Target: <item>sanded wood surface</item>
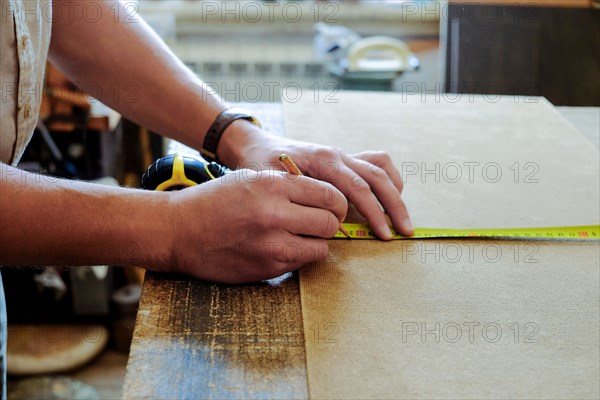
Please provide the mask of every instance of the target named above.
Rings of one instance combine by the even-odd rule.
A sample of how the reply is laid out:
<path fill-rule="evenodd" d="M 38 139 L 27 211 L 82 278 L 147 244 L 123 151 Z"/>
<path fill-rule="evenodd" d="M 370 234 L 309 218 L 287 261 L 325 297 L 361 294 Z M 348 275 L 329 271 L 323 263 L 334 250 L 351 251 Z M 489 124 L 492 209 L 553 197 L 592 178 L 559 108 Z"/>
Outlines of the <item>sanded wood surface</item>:
<path fill-rule="evenodd" d="M 307 398 L 307 393 L 304 342 L 298 284 L 296 276 L 275 284 L 264 283 L 239 286 L 216 285 L 185 278 L 174 279 L 170 276 L 148 273 L 144 285 L 144 293 L 138 314 L 125 385 L 124 398 L 201 398 L 206 399 L 265 398 Z"/>
<path fill-rule="evenodd" d="M 339 241 L 332 243 L 326 260 L 304 267 L 300 275 L 303 314 L 305 330 L 309 396 L 313 399 L 557 399 L 598 399 L 600 303 L 598 242 L 586 243 L 452 239 L 386 241 Z M 336 103 L 318 104 L 309 99 L 283 104 L 288 137 L 336 145 L 351 153 L 363 150 L 367 146 L 387 150 L 392 161 L 406 172 L 403 196 L 415 227 L 474 228 L 557 226 L 600 224 L 600 153 L 547 100 L 535 98 L 525 104 L 508 95 L 492 102 L 482 96 L 455 98 L 402 94 L 337 92 Z M 461 173 L 448 180 L 441 171 L 460 162 L 495 163 L 504 171 L 516 163 L 534 163 L 540 173 L 532 183 L 499 173 L 494 175 L 494 183 Z M 494 325 L 499 333 L 492 341 L 486 332 L 467 339 L 463 323 L 489 327 Z M 537 328 L 536 339 L 524 342 L 506 334 L 517 325 Z M 444 329 L 461 325 L 456 336 L 444 336 Z M 420 338 L 408 339 L 410 327 L 419 327 Z M 422 173 L 413 175 L 408 165 L 417 166 Z M 489 258 L 491 247 L 496 256 Z"/>

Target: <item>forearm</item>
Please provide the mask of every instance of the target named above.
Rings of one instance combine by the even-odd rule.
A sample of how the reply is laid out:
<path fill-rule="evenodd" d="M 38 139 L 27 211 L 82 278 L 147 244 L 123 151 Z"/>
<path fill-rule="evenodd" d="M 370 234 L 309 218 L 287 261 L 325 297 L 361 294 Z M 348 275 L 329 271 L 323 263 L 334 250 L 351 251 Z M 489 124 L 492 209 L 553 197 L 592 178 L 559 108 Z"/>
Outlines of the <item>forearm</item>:
<path fill-rule="evenodd" d="M 125 16 L 129 15 L 131 11 L 123 9 L 121 4 L 112 1 L 94 0 L 101 12 L 98 21 L 90 22 L 83 10 L 85 3 L 76 3 L 60 0 L 55 0 L 55 7 L 59 8 L 61 17 L 53 19 L 50 59 L 57 66 L 75 83 L 130 119 L 148 128 L 199 149 L 202 145 L 204 134 L 212 122 L 225 106 L 218 96 L 214 95 L 168 48 L 140 17 L 136 23 L 124 23 Z M 121 7 L 120 12 L 115 9 Z"/>
<path fill-rule="evenodd" d="M 171 237 L 168 193 L 135 190 L 60 179 L 28 173 L 0 163 L 0 265 L 138 265 L 160 269 L 169 257 L 170 245 L 168 241 Z"/>
<path fill-rule="evenodd" d="M 96 2 L 100 9 L 100 18 L 92 23 L 81 10 L 85 5 L 66 0 L 55 0 L 55 5 L 62 8 L 63 17 L 53 18 L 53 35 L 50 50 L 51 60 L 79 85 L 100 88 L 97 97 L 127 117 L 159 133 L 166 135 L 197 149 L 201 148 L 208 128 L 225 106 L 217 96 L 213 95 L 193 73 L 182 64 L 142 20 L 135 23 L 124 23 L 120 17 L 115 22 L 115 8 L 121 6 L 108 0 L 100 0 Z M 279 139 L 243 120 L 237 120 L 224 132 L 217 149 L 217 156 L 227 166 L 235 168 L 242 166 L 260 169 L 272 164 L 280 154 L 285 152 L 300 161 L 300 168 L 311 177 L 328 181 L 342 191 L 366 218 L 380 238 L 391 239 L 392 235 L 382 208 L 389 213 L 396 230 L 410 236 L 413 231 L 406 207 L 400 196 L 403 184 L 400 175 L 387 154 L 365 153 L 355 157 L 348 156 L 342 150 Z M 69 8 L 75 4 L 80 4 L 78 12 L 72 13 Z M 328 172 L 334 165 L 337 172 L 334 177 Z M 127 15 L 127 11 L 121 7 L 120 16 Z"/>

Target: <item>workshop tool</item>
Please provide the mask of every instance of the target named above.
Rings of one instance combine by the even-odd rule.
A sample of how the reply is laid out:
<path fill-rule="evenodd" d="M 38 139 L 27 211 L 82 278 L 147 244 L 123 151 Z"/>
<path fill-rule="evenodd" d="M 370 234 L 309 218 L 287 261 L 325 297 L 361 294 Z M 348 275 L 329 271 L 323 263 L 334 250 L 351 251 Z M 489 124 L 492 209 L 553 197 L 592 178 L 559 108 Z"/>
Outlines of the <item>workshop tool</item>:
<path fill-rule="evenodd" d="M 401 236 L 393 231 L 393 240 L 408 239 L 453 238 L 495 238 L 518 239 L 537 239 L 600 240 L 600 225 L 590 225 L 588 226 L 540 227 L 522 228 L 486 228 L 466 229 L 444 228 L 416 228 L 413 236 L 409 237 Z M 178 190 L 197 185 L 222 176 L 231 170 L 215 162 L 209 163 L 200 159 L 177 153 L 160 158 L 151 165 L 142 177 L 142 188 L 152 190 L 160 190 L 165 191 Z M 340 223 L 340 230 L 333 238 L 370 239 L 377 239 L 373 232 L 367 225 L 358 223 Z M 289 157 L 281 154 L 280 160 L 283 164 Z"/>
<path fill-rule="evenodd" d="M 404 239 L 450 238 L 490 238 L 525 239 L 544 239 L 593 240 L 600 240 L 600 226 L 596 225 L 588 226 L 543 227 L 531 228 L 511 228 L 457 229 L 435 228 L 415 228 L 414 235 L 410 237 L 401 236 L 393 231 L 393 240 Z M 344 223 L 345 226 L 351 239 L 376 239 L 375 235 L 367 225 L 356 223 Z M 345 238 L 345 236 L 338 232 L 334 238 Z"/>
<path fill-rule="evenodd" d="M 143 175 L 141 181 L 141 187 L 150 190 L 170 191 L 183 189 L 187 187 L 194 186 L 222 176 L 231 170 L 215 162 L 209 163 L 200 159 L 176 153 L 161 158 L 155 161 L 147 170 Z"/>
<path fill-rule="evenodd" d="M 315 49 L 319 58 L 327 61 L 327 68 L 330 73 L 338 78 L 342 89 L 380 91 L 389 91 L 393 88 L 394 80 L 405 72 L 417 70 L 420 66 L 419 60 L 411 51 L 406 43 L 396 38 L 384 36 L 374 36 L 363 38 L 351 30 L 342 26 L 317 23 L 315 27 Z"/>

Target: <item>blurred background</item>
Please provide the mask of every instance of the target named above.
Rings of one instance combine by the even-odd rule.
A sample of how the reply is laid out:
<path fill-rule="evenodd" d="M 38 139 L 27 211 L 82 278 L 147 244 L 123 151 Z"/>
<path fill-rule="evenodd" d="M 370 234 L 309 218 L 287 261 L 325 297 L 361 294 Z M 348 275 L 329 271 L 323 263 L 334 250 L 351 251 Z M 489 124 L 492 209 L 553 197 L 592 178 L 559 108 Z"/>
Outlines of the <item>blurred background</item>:
<path fill-rule="evenodd" d="M 309 96 L 322 103 L 338 90 L 358 90 L 437 94 L 473 93 L 487 95 L 544 96 L 572 118 L 599 120 L 600 92 L 600 32 L 598 0 L 511 0 L 279 1 L 140 0 L 123 2 L 132 14 L 122 17 L 134 21 L 138 12 L 157 32 L 182 61 L 228 102 L 243 103 L 264 119 L 284 101 L 295 101 L 300 96 Z M 8 340 L 9 398 L 120 398 L 130 343 L 144 275 L 143 269 L 101 266 L 72 269 L 41 266 L 37 269 L 2 268 L 9 318 Z M 98 181 L 106 184 L 139 187 L 141 174 L 157 158 L 178 146 L 127 120 L 83 92 L 49 64 L 40 123 L 19 167 L 47 175 Z M 281 122 L 273 124 L 273 130 L 281 129 Z"/>
<path fill-rule="evenodd" d="M 307 90 L 363 89 L 368 90 L 402 90 L 402 80 L 418 84 L 429 83 L 428 90 L 433 90 L 441 75 L 439 56 L 441 2 L 423 0 L 410 2 L 390 1 L 354 1 L 332 2 L 328 1 L 264 2 L 246 1 L 225 3 L 206 1 L 196 3 L 173 1 L 141 2 L 139 11 L 187 65 L 215 88 L 229 101 L 268 102 L 279 101 L 285 88 L 290 88 L 290 94 L 283 93 L 283 97 L 295 98 L 291 88 L 300 87 Z M 337 59 L 347 57 L 345 46 L 350 43 L 371 36 L 401 39 L 422 58 L 421 68 L 411 73 L 391 75 L 386 68 L 363 78 L 363 82 L 348 82 L 343 73 L 333 74 L 329 65 Z M 381 54 L 386 50 L 379 47 Z"/>

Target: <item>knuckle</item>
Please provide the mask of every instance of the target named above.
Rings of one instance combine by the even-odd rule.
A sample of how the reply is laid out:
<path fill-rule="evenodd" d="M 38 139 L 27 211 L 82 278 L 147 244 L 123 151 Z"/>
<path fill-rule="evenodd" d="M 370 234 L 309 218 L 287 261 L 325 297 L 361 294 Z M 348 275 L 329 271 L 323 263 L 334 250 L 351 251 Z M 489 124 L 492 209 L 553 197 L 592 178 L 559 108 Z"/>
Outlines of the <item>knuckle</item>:
<path fill-rule="evenodd" d="M 272 174 L 270 175 L 265 175 L 260 179 L 261 188 L 269 193 L 273 195 L 278 195 L 282 193 L 285 193 L 286 189 L 287 182 L 283 175 L 279 174 Z"/>
<path fill-rule="evenodd" d="M 314 154 L 318 159 L 323 160 L 331 160 L 337 157 L 337 153 L 336 149 L 328 147 L 318 147 L 314 152 Z"/>
<path fill-rule="evenodd" d="M 354 191 L 360 194 L 364 194 L 371 191 L 371 189 L 368 183 L 362 178 L 357 176 L 353 179 L 352 183 L 353 189 Z"/>
<path fill-rule="evenodd" d="M 405 211 L 407 210 L 407 206 L 404 200 L 400 197 L 398 203 L 398 207 L 399 205 L 400 210 Z"/>
<path fill-rule="evenodd" d="M 338 226 L 339 222 L 336 217 L 332 214 L 329 214 L 328 217 L 322 227 L 322 237 L 328 237 L 326 238 L 333 237 L 337 232 L 339 227 Z"/>
<path fill-rule="evenodd" d="M 391 158 L 390 154 L 386 151 L 376 151 L 375 153 L 376 157 L 387 162 L 391 162 Z"/>
<path fill-rule="evenodd" d="M 344 153 L 344 150 L 341 148 L 336 146 L 332 146 L 331 149 L 336 155 L 338 155 Z"/>
<path fill-rule="evenodd" d="M 374 151 L 370 152 L 369 157 L 372 161 L 373 162 L 378 164 L 379 165 L 385 164 L 391 162 L 391 158 L 388 152 L 386 151 Z"/>
<path fill-rule="evenodd" d="M 274 255 L 274 267 L 279 274 L 285 273 L 293 269 L 293 265 L 297 264 L 301 258 L 302 254 L 302 250 L 300 248 L 297 244 L 289 243 L 285 243 Z"/>
<path fill-rule="evenodd" d="M 404 182 L 401 176 L 400 175 L 400 179 L 396 182 L 397 189 L 398 187 L 399 192 L 403 192 L 402 191 L 404 187 Z"/>
<path fill-rule="evenodd" d="M 269 230 L 273 230 L 278 228 L 282 226 L 285 217 L 283 213 L 279 209 L 275 207 L 270 207 L 266 202 L 262 206 L 262 210 L 261 214 L 262 216 L 260 219 L 262 223 L 262 228 Z"/>
<path fill-rule="evenodd" d="M 386 180 L 388 177 L 386 171 L 382 168 L 374 164 L 371 164 L 371 170 L 370 172 L 375 179 L 378 180 Z"/>
<path fill-rule="evenodd" d="M 330 209 L 337 205 L 341 201 L 340 197 L 344 198 L 343 197 L 340 192 L 331 185 L 327 184 L 322 184 L 324 185 L 320 185 L 319 191 L 321 194 L 322 203 L 325 208 Z"/>
<path fill-rule="evenodd" d="M 313 250 L 314 258 L 316 260 L 321 260 L 326 258 L 329 254 L 329 248 L 328 244 L 326 240 L 321 240 L 316 243 Z"/>

